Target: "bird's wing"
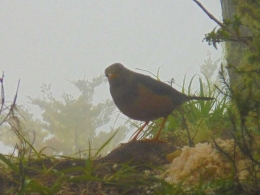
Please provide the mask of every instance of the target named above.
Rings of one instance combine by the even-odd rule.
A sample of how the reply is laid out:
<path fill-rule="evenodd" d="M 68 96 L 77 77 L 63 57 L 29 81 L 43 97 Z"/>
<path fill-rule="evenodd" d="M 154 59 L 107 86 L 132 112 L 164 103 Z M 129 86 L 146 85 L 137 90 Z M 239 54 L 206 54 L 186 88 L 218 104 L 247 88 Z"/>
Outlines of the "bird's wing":
<path fill-rule="evenodd" d="M 138 74 L 136 77 L 136 82 L 142 85 L 143 85 L 148 88 L 154 92 L 159 95 L 171 95 L 171 94 L 176 92 L 178 94 L 183 94 L 181 93 L 169 85 L 163 82 L 156 80 L 149 76 L 145 75 Z"/>
<path fill-rule="evenodd" d="M 140 74 L 137 74 L 136 77 L 136 83 L 137 83 L 146 87 L 153 92 L 158 95 L 164 95 L 169 96 L 172 100 L 174 102 L 178 105 L 181 104 L 181 103 L 189 100 L 188 96 L 185 95 L 175 89 L 169 85 L 160 81 L 154 79 L 149 76 Z"/>

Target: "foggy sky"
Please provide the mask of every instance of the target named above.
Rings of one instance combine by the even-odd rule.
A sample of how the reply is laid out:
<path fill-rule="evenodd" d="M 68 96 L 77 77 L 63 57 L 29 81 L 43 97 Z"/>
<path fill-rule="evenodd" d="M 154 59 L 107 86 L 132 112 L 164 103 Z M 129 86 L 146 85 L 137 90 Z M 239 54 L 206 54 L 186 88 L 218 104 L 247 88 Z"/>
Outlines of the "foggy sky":
<path fill-rule="evenodd" d="M 200 72 L 200 68 L 207 56 L 207 50 L 211 53 L 213 60 L 221 57 L 221 48 L 217 50 L 202 41 L 204 35 L 217 26 L 192 0 L 168 0 L 158 1 L 152 0 L 148 1 L 132 0 L 115 0 L 103 1 L 99 0 L 91 1 L 86 0 L 78 1 L 61 0 L 51 1 L 45 0 L 43 1 L 1 1 L 0 8 L 0 27 L 1 31 L 0 42 L 0 72 L 5 71 L 5 91 L 7 100 L 12 100 L 17 84 L 18 79 L 21 79 L 18 99 L 17 103 L 29 106 L 27 96 L 37 97 L 40 92 L 40 86 L 44 83 L 52 83 L 52 90 L 55 96 L 59 97 L 63 91 L 73 92 L 73 88 L 68 80 L 87 78 L 90 79 L 103 73 L 105 68 L 112 63 L 120 62 L 131 69 L 140 68 L 156 73 L 158 68 L 162 66 L 160 70 L 160 79 L 167 80 L 174 77 L 177 83 L 181 85 L 186 71 L 190 77 Z M 221 16 L 219 0 L 203 0 L 202 2 L 219 20 Z M 107 83 L 99 94 L 100 101 L 110 98 Z"/>

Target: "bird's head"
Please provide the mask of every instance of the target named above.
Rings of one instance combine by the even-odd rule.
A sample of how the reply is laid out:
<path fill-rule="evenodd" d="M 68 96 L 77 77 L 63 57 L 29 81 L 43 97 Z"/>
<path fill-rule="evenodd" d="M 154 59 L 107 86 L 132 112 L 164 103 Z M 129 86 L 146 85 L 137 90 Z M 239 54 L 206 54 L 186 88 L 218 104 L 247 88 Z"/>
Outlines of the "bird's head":
<path fill-rule="evenodd" d="M 115 63 L 111 65 L 105 69 L 105 75 L 108 79 L 109 83 L 113 85 L 117 85 L 121 83 L 124 79 L 125 75 L 125 72 L 130 71 L 121 64 L 119 63 Z"/>

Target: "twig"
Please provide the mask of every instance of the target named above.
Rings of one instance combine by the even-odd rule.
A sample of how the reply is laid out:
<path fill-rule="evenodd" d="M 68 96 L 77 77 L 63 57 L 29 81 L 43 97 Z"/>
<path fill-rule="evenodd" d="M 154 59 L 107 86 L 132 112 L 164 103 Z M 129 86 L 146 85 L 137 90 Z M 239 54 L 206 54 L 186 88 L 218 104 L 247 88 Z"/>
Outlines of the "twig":
<path fill-rule="evenodd" d="M 228 28 L 228 27 L 214 17 L 199 1 L 195 0 L 193 0 L 208 16 L 209 16 L 210 20 L 211 19 L 215 22 L 225 30 L 228 32 L 231 30 L 229 29 Z"/>
<path fill-rule="evenodd" d="M 2 76 L 0 81 L 1 83 L 1 102 L 0 115 L 2 113 L 4 105 L 5 100 L 4 91 L 4 83 L 3 85 L 4 79 L 4 73 L 3 71 Z"/>
<path fill-rule="evenodd" d="M 222 28 L 227 32 L 234 37 L 234 39 L 230 38 L 230 40 L 235 41 L 242 42 L 251 48 L 254 49 L 250 43 L 245 39 L 241 37 L 239 37 L 239 35 L 234 31 L 224 24 L 215 18 L 201 3 L 197 0 L 193 0 L 207 15 L 207 16 L 215 22 Z"/>
<path fill-rule="evenodd" d="M 6 115 L 2 121 L 0 121 L 0 126 L 6 121 L 9 116 L 14 110 L 16 105 L 16 99 L 17 101 L 18 92 L 20 83 L 20 79 L 18 82 L 18 84 L 15 96 L 14 95 L 14 99 L 12 103 L 8 113 Z"/>

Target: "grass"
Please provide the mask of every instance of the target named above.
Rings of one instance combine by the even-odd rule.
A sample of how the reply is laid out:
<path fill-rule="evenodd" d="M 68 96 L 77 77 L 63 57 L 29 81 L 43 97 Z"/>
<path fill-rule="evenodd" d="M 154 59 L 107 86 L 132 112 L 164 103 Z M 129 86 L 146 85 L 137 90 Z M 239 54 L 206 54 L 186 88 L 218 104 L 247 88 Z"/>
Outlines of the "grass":
<path fill-rule="evenodd" d="M 217 91 L 215 87 L 212 86 L 205 76 L 205 83 L 200 76 L 199 78 L 199 94 L 196 96 L 207 97 L 214 97 L 215 99 L 211 101 L 190 101 L 173 111 L 173 113 L 169 116 L 164 129 L 162 132 L 162 139 L 166 140 L 165 139 L 176 142 L 178 146 L 191 145 L 191 146 L 196 143 L 208 141 L 212 136 L 222 136 L 222 134 L 226 134 L 226 136 L 229 136 L 227 131 L 230 127 L 230 125 L 227 121 L 226 112 L 229 105 L 228 98 Z M 161 123 L 161 118 L 152 122 L 143 132 L 143 137 L 152 137 L 157 131 Z M 191 90 L 193 82 L 197 75 L 195 75 L 190 81 L 188 85 L 188 90 L 186 93 L 188 95 L 194 95 Z M 186 80 L 185 78 L 183 82 L 182 92 L 185 93 Z"/>
<path fill-rule="evenodd" d="M 142 191 L 148 190 L 150 185 L 159 180 L 151 176 L 147 175 L 139 171 L 137 167 L 132 166 L 125 164 L 119 165 L 113 169 L 112 165 L 104 164 L 94 164 L 97 162 L 93 159 L 87 159 L 85 160 L 79 159 L 59 158 L 59 159 L 47 157 L 39 161 L 30 159 L 30 163 L 28 163 L 28 159 L 21 159 L 17 158 L 13 161 L 1 155 L 1 159 L 8 167 L 2 165 L 1 170 L 2 176 L 5 172 L 4 184 L 5 194 L 44 194 L 48 195 L 55 194 L 62 194 L 66 191 L 69 194 L 80 194 L 86 192 L 90 194 L 141 194 Z"/>

